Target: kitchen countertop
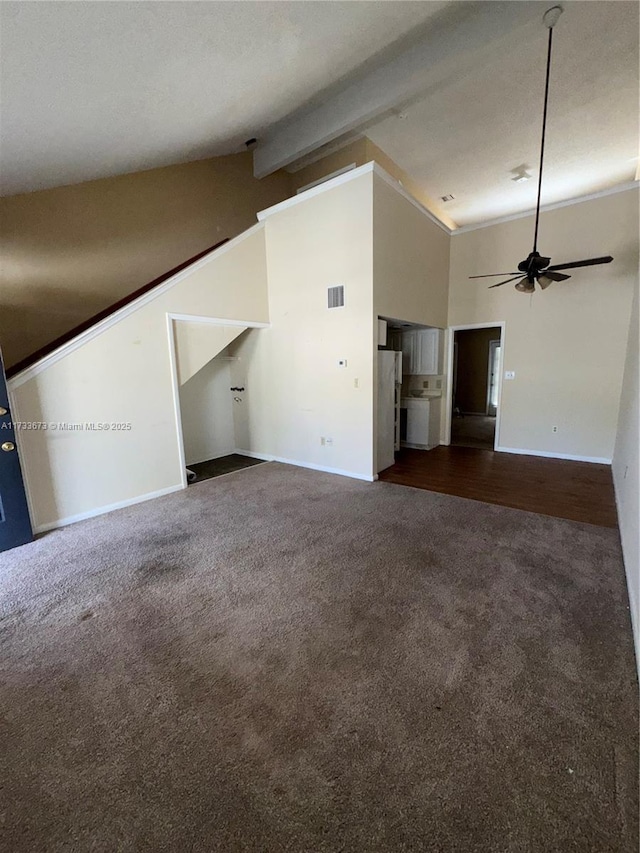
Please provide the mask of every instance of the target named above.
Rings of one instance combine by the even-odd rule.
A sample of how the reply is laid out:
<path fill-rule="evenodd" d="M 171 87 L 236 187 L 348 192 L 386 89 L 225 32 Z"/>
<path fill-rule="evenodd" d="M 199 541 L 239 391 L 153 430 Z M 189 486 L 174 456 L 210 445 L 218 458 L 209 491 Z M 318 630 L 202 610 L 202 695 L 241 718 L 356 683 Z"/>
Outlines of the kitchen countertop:
<path fill-rule="evenodd" d="M 425 401 L 441 399 L 442 395 L 439 391 L 434 393 L 425 393 L 419 396 L 405 396 L 401 398 L 401 402 L 404 403 L 409 400 L 414 401 Z"/>

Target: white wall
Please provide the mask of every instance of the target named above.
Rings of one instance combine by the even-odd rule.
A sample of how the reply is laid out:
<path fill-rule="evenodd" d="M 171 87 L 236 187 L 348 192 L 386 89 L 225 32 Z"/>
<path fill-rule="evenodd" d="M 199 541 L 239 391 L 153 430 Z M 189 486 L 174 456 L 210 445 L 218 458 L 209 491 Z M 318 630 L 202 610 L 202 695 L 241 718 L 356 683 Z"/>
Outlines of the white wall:
<path fill-rule="evenodd" d="M 246 333 L 230 351 L 239 356 L 236 378 L 245 385 L 243 426 L 238 439 L 249 443 L 240 449 L 302 464 L 337 471 L 357 477 L 373 478 L 373 369 L 374 335 L 372 288 L 372 170 L 313 195 L 301 194 L 292 206 L 267 213 L 266 224 L 270 328 Z M 345 307 L 333 309 L 327 307 L 327 287 L 339 284 L 345 285 Z M 340 358 L 347 358 L 347 368 L 337 367 Z M 334 443 L 321 445 L 321 437 L 331 438 Z"/>
<path fill-rule="evenodd" d="M 616 259 L 610 265 L 574 270 L 568 282 L 554 284 L 542 293 L 537 291 L 533 297 L 516 292 L 510 284 L 489 291 L 485 280 L 468 280 L 470 275 L 512 270 L 531 250 L 534 222 L 531 216 L 452 236 L 449 303 L 449 325 L 506 322 L 502 369 L 516 371 L 515 381 L 503 381 L 500 440 L 501 447 L 609 461 L 613 457 L 632 296 L 638 276 L 638 190 L 632 190 L 544 212 L 541 217 L 539 248 L 557 263 L 610 254 Z M 551 430 L 553 424 L 560 428 L 555 435 Z"/>
<path fill-rule="evenodd" d="M 185 462 L 189 465 L 223 456 L 234 452 L 236 446 L 233 413 L 233 395 L 230 389 L 232 383 L 229 363 L 224 353 L 210 361 L 181 386 L 179 391 Z"/>
<path fill-rule="evenodd" d="M 636 651 L 636 661 L 640 672 L 640 511 L 639 501 L 640 479 L 640 454 L 639 395 L 640 375 L 639 314 L 640 310 L 638 290 L 636 285 L 633 308 L 628 338 L 617 433 L 612 468 L 615 488 L 621 539 L 624 557 Z"/>
<path fill-rule="evenodd" d="M 18 440 L 34 526 L 39 530 L 182 487 L 184 481 L 179 424 L 174 408 L 172 363 L 167 318 L 168 312 L 241 321 L 268 322 L 268 309 L 264 226 L 257 226 L 178 276 L 150 302 L 142 297 L 134 311 L 113 325 L 103 324 L 76 349 L 65 349 L 62 359 L 49 358 L 38 370 L 28 370 L 11 380 L 14 420 L 53 423 L 131 423 L 131 430 L 87 431 L 20 431 Z"/>

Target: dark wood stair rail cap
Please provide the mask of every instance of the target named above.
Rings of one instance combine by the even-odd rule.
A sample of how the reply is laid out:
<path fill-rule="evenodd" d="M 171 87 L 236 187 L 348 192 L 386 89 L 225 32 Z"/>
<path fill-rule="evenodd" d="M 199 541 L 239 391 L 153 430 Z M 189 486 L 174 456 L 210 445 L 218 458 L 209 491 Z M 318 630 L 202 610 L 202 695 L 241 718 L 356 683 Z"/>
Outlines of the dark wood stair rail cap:
<path fill-rule="evenodd" d="M 88 329 L 159 285 L 198 260 L 228 242 L 229 238 L 225 238 L 221 241 L 197 254 L 165 273 L 134 291 L 76 326 L 70 330 L 10 367 L 6 371 L 7 378 L 12 377 L 35 363 Z"/>

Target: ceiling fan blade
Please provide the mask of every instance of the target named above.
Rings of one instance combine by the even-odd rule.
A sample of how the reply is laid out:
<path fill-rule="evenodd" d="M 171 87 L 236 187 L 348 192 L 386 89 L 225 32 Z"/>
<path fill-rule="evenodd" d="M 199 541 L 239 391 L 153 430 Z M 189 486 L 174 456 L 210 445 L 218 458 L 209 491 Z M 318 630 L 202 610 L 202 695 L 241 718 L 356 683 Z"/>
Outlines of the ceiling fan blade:
<path fill-rule="evenodd" d="M 612 256 L 604 256 L 595 258 L 572 262 L 561 264 L 556 264 L 549 267 L 545 272 L 567 269 L 572 269 L 576 268 L 609 263 L 614 260 Z"/>
<path fill-rule="evenodd" d="M 511 278 L 499 283 L 492 285 L 490 285 L 488 289 L 492 289 L 493 288 L 498 287 L 516 280 L 516 279 L 520 278 L 520 275 L 517 275 L 513 278 Z"/>
<path fill-rule="evenodd" d="M 528 293 L 532 293 L 535 291 L 535 287 L 533 283 L 529 279 L 526 275 L 515 285 L 515 289 L 521 292 Z"/>
<path fill-rule="evenodd" d="M 546 270 L 540 273 L 540 278 L 545 277 L 551 281 L 556 282 L 562 281 L 570 278 L 572 276 L 550 270 Z"/>
<path fill-rule="evenodd" d="M 514 272 L 511 272 L 507 273 L 501 273 L 482 275 L 469 276 L 470 279 L 474 279 L 490 277 L 494 277 L 508 275 L 517 275 L 519 274 Z"/>

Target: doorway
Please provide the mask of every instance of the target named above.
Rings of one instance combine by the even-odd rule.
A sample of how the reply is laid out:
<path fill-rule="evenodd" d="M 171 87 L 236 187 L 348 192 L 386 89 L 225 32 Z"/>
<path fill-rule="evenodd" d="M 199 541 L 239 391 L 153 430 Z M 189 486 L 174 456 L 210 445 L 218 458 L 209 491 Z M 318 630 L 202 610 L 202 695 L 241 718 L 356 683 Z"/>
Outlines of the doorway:
<path fill-rule="evenodd" d="M 450 351 L 451 358 L 448 432 L 451 445 L 493 451 L 498 444 L 499 411 L 504 324 L 458 327 L 451 330 Z"/>

